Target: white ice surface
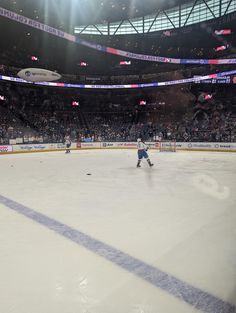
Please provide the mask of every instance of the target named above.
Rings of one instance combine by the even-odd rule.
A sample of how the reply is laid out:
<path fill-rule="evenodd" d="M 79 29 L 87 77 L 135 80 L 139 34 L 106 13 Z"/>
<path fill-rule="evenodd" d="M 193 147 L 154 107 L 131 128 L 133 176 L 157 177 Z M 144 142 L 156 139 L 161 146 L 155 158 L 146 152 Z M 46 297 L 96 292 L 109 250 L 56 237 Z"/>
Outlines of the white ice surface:
<path fill-rule="evenodd" d="M 228 302 L 236 304 L 236 154 L 196 152 L 160 153 L 151 151 L 150 156 L 155 165 L 150 169 L 144 161 L 140 169 L 136 169 L 136 151 L 103 151 L 76 151 L 69 155 L 59 152 L 0 156 L 0 194 L 79 230 L 184 281 Z M 194 308 L 104 259 L 0 204 L 0 313 L 160 313 L 187 313 L 198 312 Z"/>

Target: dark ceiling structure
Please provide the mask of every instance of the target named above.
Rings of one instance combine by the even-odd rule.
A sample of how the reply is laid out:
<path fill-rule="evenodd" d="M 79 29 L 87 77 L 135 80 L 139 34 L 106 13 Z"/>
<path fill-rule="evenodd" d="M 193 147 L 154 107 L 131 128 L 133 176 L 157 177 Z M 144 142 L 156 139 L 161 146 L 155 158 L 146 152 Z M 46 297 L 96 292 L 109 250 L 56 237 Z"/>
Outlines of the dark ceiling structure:
<path fill-rule="evenodd" d="M 0 51 L 0 64 L 22 68 L 31 67 L 40 67 L 64 73 L 80 75 L 110 75 L 137 74 L 141 72 L 150 73 L 165 71 L 168 66 L 149 62 L 132 61 L 132 66 L 119 67 L 119 61 L 124 60 L 120 57 L 106 54 L 69 42 L 46 33 L 15 22 L 0 16 L 0 40 L 1 44 Z M 154 0 L 60 0 L 1 0 L 1 7 L 66 31 L 72 34 L 74 26 L 83 23 L 104 18 L 121 19 L 120 13 L 129 14 L 133 13 L 139 15 L 152 13 L 157 6 L 168 8 L 187 1 L 176 0 L 172 1 Z M 235 28 L 235 19 L 230 22 L 222 18 L 221 22 L 214 19 L 203 28 L 199 24 L 174 30 L 171 37 L 165 37 L 161 32 L 142 35 L 138 34 L 123 36 L 100 36 L 84 35 L 88 40 L 102 45 L 136 53 L 185 58 L 221 58 L 229 53 L 234 53 L 235 43 L 231 37 L 227 38 L 231 48 L 218 54 L 213 51 L 214 46 L 225 44 L 212 36 L 214 29 L 226 27 Z M 38 63 L 32 63 L 31 58 L 32 54 L 39 58 Z M 80 67 L 80 62 L 88 62 L 88 67 Z M 170 65 L 169 69 L 174 70 L 174 66 Z M 131 6 L 135 6 L 135 10 L 131 10 Z M 8 58 L 3 59 L 4 53 Z M 97 9 L 104 6 L 104 10 Z M 122 9 L 126 4 L 126 10 Z M 121 8 L 118 10 L 118 3 Z M 115 4 L 115 9 L 111 6 Z"/>
<path fill-rule="evenodd" d="M 93 23 L 114 22 L 120 20 L 143 16 L 151 13 L 156 12 L 160 9 L 167 9 L 190 1 L 186 0 L 1 0 L 1 6 L 5 8 L 34 19 L 39 19 L 40 21 L 62 29 L 66 31 L 72 31 L 75 26 Z"/>

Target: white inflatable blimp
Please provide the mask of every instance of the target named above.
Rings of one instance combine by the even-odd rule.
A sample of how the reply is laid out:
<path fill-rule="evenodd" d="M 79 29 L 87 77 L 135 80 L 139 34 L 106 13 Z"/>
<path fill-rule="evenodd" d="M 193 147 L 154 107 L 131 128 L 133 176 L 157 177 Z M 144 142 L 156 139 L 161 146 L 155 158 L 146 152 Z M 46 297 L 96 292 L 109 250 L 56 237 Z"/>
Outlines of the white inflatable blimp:
<path fill-rule="evenodd" d="M 23 69 L 17 73 L 18 76 L 23 79 L 27 81 L 34 82 L 48 82 L 58 80 L 61 78 L 61 75 L 55 72 L 44 69 L 38 68 L 26 68 L 28 69 Z"/>

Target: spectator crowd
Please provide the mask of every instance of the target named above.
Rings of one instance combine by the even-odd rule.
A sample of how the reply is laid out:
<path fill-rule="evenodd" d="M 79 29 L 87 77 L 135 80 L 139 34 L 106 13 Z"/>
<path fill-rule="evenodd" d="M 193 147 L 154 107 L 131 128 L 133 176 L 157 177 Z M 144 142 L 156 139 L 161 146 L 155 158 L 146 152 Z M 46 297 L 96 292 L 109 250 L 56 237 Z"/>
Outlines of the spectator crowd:
<path fill-rule="evenodd" d="M 175 104 L 176 100 L 165 95 L 166 90 L 150 90 L 146 95 L 148 100 L 143 106 L 134 93 L 124 92 L 119 95 L 112 95 L 106 91 L 101 94 L 90 92 L 79 94 L 67 89 L 58 89 L 39 87 L 22 86 L 10 83 L 0 83 L 0 144 L 8 144 L 11 139 L 22 138 L 24 142 L 62 142 L 67 134 L 74 141 L 134 141 L 140 136 L 147 140 L 207 141 L 222 142 L 236 141 L 236 99 L 234 95 L 234 85 L 226 88 L 216 86 L 209 100 L 204 100 L 204 92 L 200 90 L 200 86 L 194 86 L 189 89 L 182 88 L 178 100 L 180 104 Z M 75 99 L 77 105 L 71 106 Z M 186 93 L 190 95 L 186 99 Z M 177 94 L 176 89 L 173 95 Z"/>

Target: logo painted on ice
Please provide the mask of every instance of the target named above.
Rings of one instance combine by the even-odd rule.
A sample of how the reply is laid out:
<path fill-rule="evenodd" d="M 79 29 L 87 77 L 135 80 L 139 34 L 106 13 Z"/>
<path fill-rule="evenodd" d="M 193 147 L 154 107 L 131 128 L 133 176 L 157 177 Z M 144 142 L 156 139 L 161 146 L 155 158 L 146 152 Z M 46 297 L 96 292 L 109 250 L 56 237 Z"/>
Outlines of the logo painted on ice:
<path fill-rule="evenodd" d="M 230 197 L 230 188 L 226 186 L 220 185 L 217 181 L 217 180 L 210 176 L 205 174 L 197 174 L 193 176 L 193 185 L 199 190 L 211 196 L 220 200 L 224 200 Z"/>

